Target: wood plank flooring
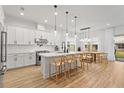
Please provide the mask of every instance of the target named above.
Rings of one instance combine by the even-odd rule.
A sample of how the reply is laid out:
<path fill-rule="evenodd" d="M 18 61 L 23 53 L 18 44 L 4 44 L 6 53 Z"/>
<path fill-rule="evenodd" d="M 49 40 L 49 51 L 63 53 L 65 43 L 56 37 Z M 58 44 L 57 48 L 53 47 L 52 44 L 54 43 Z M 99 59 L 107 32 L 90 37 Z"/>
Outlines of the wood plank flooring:
<path fill-rule="evenodd" d="M 124 62 L 109 62 L 108 64 L 100 63 L 93 63 L 90 67 L 89 65 L 89 70 L 85 70 L 85 71 L 79 74 L 75 75 L 69 79 L 65 80 L 66 81 L 62 81 L 58 83 L 57 83 L 53 80 L 49 79 L 45 80 L 42 78 L 42 75 L 40 71 L 40 66 L 33 66 L 22 68 L 17 69 L 8 71 L 6 73 L 4 76 L 4 87 L 9 88 L 43 88 L 64 88 L 62 87 L 71 88 L 121 88 L 119 87 L 124 88 Z"/>

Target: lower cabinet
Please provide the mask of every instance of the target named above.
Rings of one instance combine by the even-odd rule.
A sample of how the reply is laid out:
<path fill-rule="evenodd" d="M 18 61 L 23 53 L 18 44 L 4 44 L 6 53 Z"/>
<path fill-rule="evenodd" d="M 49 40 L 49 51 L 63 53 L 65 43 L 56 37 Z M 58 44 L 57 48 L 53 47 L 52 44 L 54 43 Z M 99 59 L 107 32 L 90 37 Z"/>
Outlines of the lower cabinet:
<path fill-rule="evenodd" d="M 15 68 L 22 67 L 35 64 L 35 60 L 36 56 L 35 58 L 35 53 L 19 53 L 17 54 L 12 54 L 8 55 L 7 60 L 7 68 L 10 69 Z"/>
<path fill-rule="evenodd" d="M 33 65 L 33 63 L 34 65 L 36 61 L 35 58 L 36 58 L 35 53 L 30 53 L 29 56 L 29 63 Z"/>
<path fill-rule="evenodd" d="M 19 54 L 15 57 L 16 59 L 16 69 L 18 67 L 22 67 L 24 64 L 23 58 L 23 54 Z"/>
<path fill-rule="evenodd" d="M 7 68 L 9 69 L 17 67 L 16 66 L 16 60 L 15 55 L 11 54 L 12 55 L 8 55 L 7 58 Z"/>

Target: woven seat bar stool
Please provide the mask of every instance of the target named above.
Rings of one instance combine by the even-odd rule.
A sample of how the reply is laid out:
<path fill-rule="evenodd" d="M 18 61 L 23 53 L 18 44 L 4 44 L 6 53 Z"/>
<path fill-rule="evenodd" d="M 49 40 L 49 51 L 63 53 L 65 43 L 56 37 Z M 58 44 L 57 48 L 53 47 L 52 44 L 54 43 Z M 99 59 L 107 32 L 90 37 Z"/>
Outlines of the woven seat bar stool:
<path fill-rule="evenodd" d="M 62 61 L 62 57 L 60 55 L 59 57 L 55 57 L 52 63 L 51 61 L 49 64 L 49 77 L 51 78 L 56 80 L 54 81 L 58 81 L 60 79 L 58 77 L 62 76 L 61 73 L 62 75 L 62 70 L 66 70 L 62 68 L 65 63 Z M 53 65 L 55 69 L 55 73 L 51 73 L 51 68 Z"/>

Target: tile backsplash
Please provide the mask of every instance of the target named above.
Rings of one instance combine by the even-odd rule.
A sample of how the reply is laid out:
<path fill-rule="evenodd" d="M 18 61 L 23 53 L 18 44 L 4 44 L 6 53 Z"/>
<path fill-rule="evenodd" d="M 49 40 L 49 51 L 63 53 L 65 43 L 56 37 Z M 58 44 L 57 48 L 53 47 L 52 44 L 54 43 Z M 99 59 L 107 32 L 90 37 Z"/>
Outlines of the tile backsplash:
<path fill-rule="evenodd" d="M 56 46 L 52 46 L 48 45 L 49 46 L 45 45 L 47 46 L 41 46 L 41 47 L 34 45 L 8 45 L 7 48 L 7 54 L 20 53 L 33 52 L 41 50 L 48 50 L 52 52 L 53 50 L 54 52 L 54 47 Z"/>

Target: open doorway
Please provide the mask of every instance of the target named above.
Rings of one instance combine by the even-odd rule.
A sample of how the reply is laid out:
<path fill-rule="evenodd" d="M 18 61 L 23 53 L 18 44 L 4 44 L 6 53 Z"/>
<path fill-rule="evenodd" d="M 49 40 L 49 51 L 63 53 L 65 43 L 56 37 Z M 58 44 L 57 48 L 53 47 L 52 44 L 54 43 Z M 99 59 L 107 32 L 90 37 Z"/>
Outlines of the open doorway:
<path fill-rule="evenodd" d="M 115 39 L 115 57 L 116 61 L 119 61 L 124 62 L 124 36 L 116 36 Z"/>

